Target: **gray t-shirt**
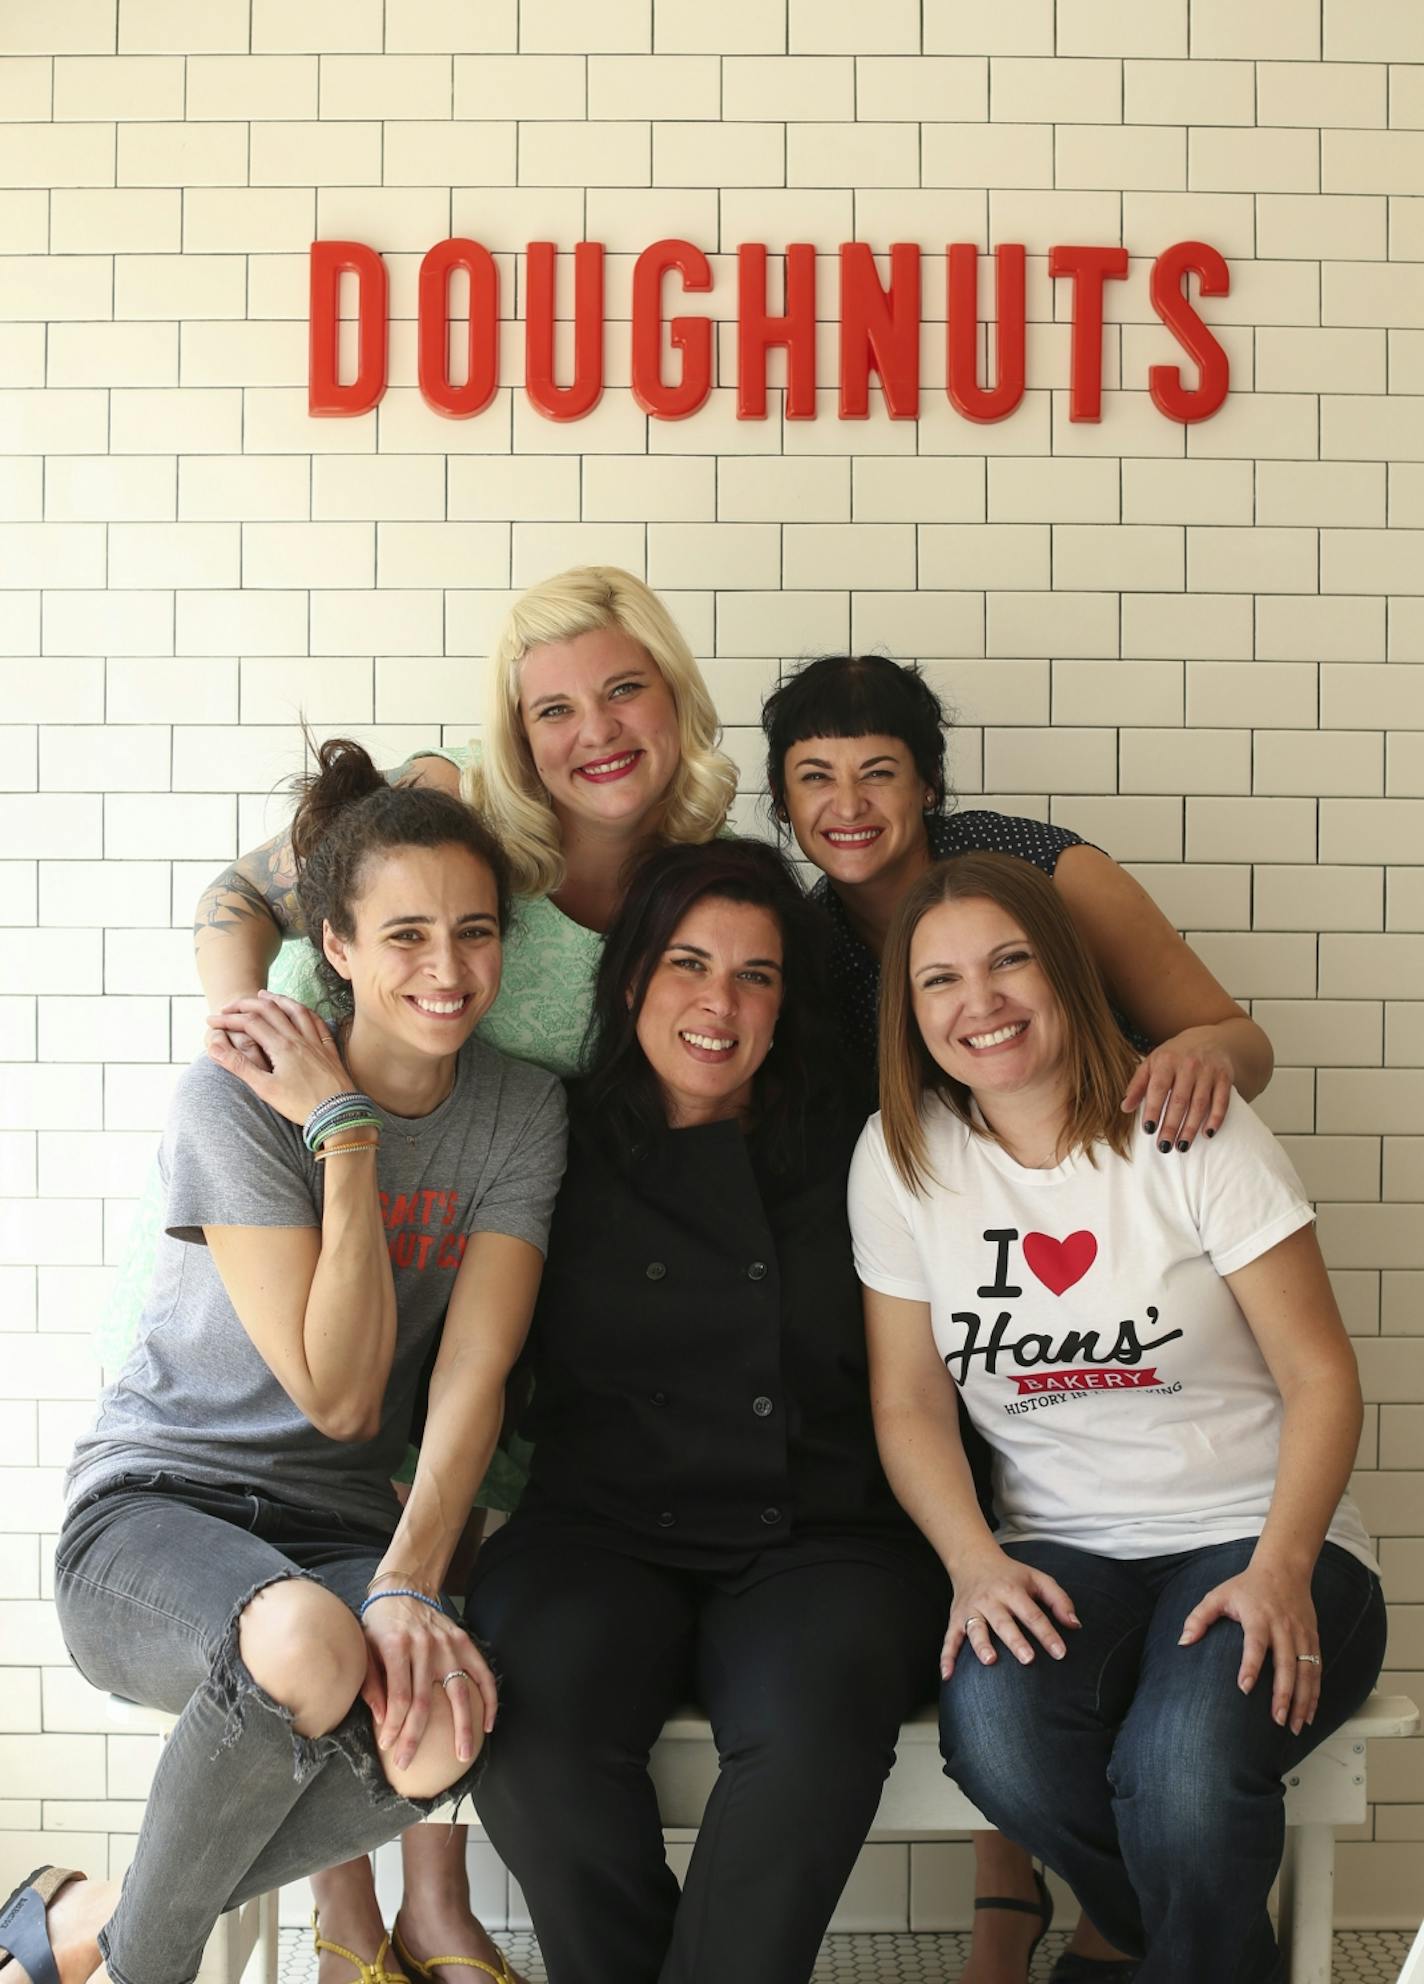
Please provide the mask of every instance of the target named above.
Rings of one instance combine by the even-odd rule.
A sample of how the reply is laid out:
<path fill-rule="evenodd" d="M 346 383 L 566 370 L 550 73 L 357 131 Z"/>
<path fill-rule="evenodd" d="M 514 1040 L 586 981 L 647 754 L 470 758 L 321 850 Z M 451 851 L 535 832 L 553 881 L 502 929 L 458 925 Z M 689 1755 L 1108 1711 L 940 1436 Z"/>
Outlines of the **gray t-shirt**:
<path fill-rule="evenodd" d="M 137 1340 L 118 1378 L 102 1393 L 95 1426 L 78 1442 L 67 1480 L 71 1502 L 125 1475 L 167 1471 L 204 1483 L 246 1486 L 389 1533 L 400 1515 L 390 1480 L 403 1461 L 416 1391 L 470 1235 L 493 1231 L 528 1241 L 543 1251 L 565 1155 L 565 1103 L 558 1079 L 472 1039 L 461 1049 L 450 1097 L 426 1117 L 404 1118 L 381 1111 L 383 1134 L 376 1167 L 398 1309 L 397 1341 L 377 1436 L 365 1442 L 339 1443 L 315 1429 L 283 1389 L 239 1321 L 203 1239 L 203 1226 L 321 1226 L 324 1170 L 306 1150 L 299 1130 L 216 1064 L 200 1058 L 181 1077 L 159 1154 L 168 1212 Z"/>

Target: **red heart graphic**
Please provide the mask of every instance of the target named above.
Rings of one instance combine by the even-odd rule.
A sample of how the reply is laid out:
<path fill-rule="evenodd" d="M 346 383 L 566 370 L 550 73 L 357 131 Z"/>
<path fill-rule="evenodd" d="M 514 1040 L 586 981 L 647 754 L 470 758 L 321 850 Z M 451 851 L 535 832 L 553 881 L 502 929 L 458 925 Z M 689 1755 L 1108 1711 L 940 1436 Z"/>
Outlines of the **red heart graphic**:
<path fill-rule="evenodd" d="M 1032 1232 L 1025 1235 L 1022 1243 L 1025 1260 L 1036 1278 L 1056 1295 L 1060 1295 L 1082 1279 L 1094 1262 L 1098 1251 L 1096 1237 L 1089 1231 L 1079 1230 L 1061 1241 L 1045 1234 Z"/>

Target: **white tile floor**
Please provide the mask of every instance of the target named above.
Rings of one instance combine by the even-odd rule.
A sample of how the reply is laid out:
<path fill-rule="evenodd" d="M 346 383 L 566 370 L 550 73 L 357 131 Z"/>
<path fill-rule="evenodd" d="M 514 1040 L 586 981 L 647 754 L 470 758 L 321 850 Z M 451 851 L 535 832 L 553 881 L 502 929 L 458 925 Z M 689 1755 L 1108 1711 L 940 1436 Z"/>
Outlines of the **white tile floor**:
<path fill-rule="evenodd" d="M 815 1972 L 816 1984 L 952 1984 L 968 1952 L 968 1937 L 952 1934 L 886 1933 L 828 1937 Z M 1334 1938 L 1333 1984 L 1395 1984 L 1411 1941 L 1409 1932 L 1339 1932 Z M 315 1984 L 316 1968 L 306 1931 L 282 1931 L 280 1984 Z M 544 1984 L 545 1975 L 532 1935 L 512 1933 L 495 1938 L 531 1984 Z M 1033 1968 L 1034 1984 L 1046 1979 L 1054 1959 L 1067 1937 L 1055 1933 L 1044 1939 Z"/>

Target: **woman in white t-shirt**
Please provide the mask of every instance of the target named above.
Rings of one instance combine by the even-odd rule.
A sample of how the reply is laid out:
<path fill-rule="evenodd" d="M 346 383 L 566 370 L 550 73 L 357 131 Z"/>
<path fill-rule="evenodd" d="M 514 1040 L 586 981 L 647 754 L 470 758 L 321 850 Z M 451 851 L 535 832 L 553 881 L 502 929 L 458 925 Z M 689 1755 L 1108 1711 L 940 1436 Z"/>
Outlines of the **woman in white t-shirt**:
<path fill-rule="evenodd" d="M 1134 1053 L 1113 1024 L 1100 979 L 1050 881 L 1031 865 L 991 854 L 945 861 L 912 887 L 890 931 L 882 978 L 880 1112 L 865 1128 L 852 1171 L 849 1206 L 866 1302 L 877 1432 L 890 1481 L 947 1566 L 956 1589 L 942 1656 L 941 1737 L 946 1767 L 991 1821 L 1066 1878 L 1098 1928 L 1137 1965 L 1081 1965 L 1072 1976 L 1135 1976 L 1139 1984 L 1269 1984 L 1280 1964 L 1265 1905 L 1283 1847 L 1282 1775 L 1360 1705 L 1383 1664 L 1384 1604 L 1369 1541 L 1345 1490 L 1362 1418 L 1358 1377 L 1294 1169 L 1247 1104 L 1234 1094 L 1224 1123 L 1175 1166 L 1133 1161 L 1143 1133 L 1120 1105 Z M 958 1433 L 954 1386 L 994 1454 L 995 1533 L 980 1514 Z"/>

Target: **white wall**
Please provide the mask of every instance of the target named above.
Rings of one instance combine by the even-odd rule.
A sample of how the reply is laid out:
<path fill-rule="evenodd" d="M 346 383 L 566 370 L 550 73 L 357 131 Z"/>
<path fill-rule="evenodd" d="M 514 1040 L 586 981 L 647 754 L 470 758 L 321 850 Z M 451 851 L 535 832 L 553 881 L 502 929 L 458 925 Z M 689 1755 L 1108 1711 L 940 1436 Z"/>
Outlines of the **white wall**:
<path fill-rule="evenodd" d="M 200 883 L 280 817 L 268 792 L 301 758 L 295 713 L 375 740 L 385 757 L 472 729 L 487 635 L 511 591 L 573 561 L 616 560 L 664 588 L 706 667 L 753 787 L 757 701 L 783 660 L 852 642 L 923 657 L 960 708 L 959 790 L 1078 828 L 1130 863 L 1216 971 L 1272 1032 L 1281 1066 L 1264 1105 L 1321 1203 L 1321 1233 L 1359 1350 L 1369 1404 L 1357 1491 L 1388 1575 L 1395 1681 L 1424 1691 L 1424 1128 L 1424 10 L 1403 0 L 875 0 L 25 0 L 0 4 L 0 470 L 0 916 L 0 1175 L 0 1465 L 0 1880 L 46 1857 L 123 1865 L 152 1763 L 150 1740 L 107 1734 L 102 1707 L 68 1669 L 47 1598 L 62 1465 L 97 1383 L 90 1341 L 173 1075 L 199 1041 L 187 924 Z M 830 331 L 815 423 L 736 423 L 726 342 L 716 403 L 682 424 L 648 422 L 627 392 L 628 325 L 609 326 L 609 391 L 592 418 L 558 427 L 525 404 L 512 325 L 496 405 L 463 426 L 428 412 L 415 389 L 414 277 L 422 251 L 453 230 L 498 250 L 511 314 L 516 254 L 531 237 L 608 244 L 610 315 L 626 319 L 631 256 L 666 232 L 714 254 L 713 315 L 733 314 L 736 243 L 916 239 L 927 252 L 926 310 L 942 317 L 946 240 L 1029 244 L 1029 395 L 1007 423 L 972 427 L 944 399 L 941 328 L 927 328 L 920 423 L 836 420 Z M 306 247 L 315 234 L 369 241 L 392 269 L 392 386 L 376 416 L 314 423 L 306 415 Z M 1148 257 L 1193 235 L 1227 254 L 1232 293 L 1204 307 L 1231 352 L 1234 392 L 1218 417 L 1184 431 L 1147 402 L 1146 366 L 1179 356 L 1146 304 Z M 1412 1920 L 1424 1871 L 1420 1748 L 1388 1745 L 1372 1761 L 1373 1815 L 1339 1856 L 1343 1919 Z M 1050 245 L 1125 242 L 1133 277 L 1111 290 L 1102 424 L 1067 422 L 1068 302 L 1046 279 Z M 884 1846 L 867 1859 L 853 1897 L 858 1920 L 928 1925 L 963 1907 L 964 1848 Z M 483 1897 L 496 1914 L 505 1890 L 486 1863 Z"/>

